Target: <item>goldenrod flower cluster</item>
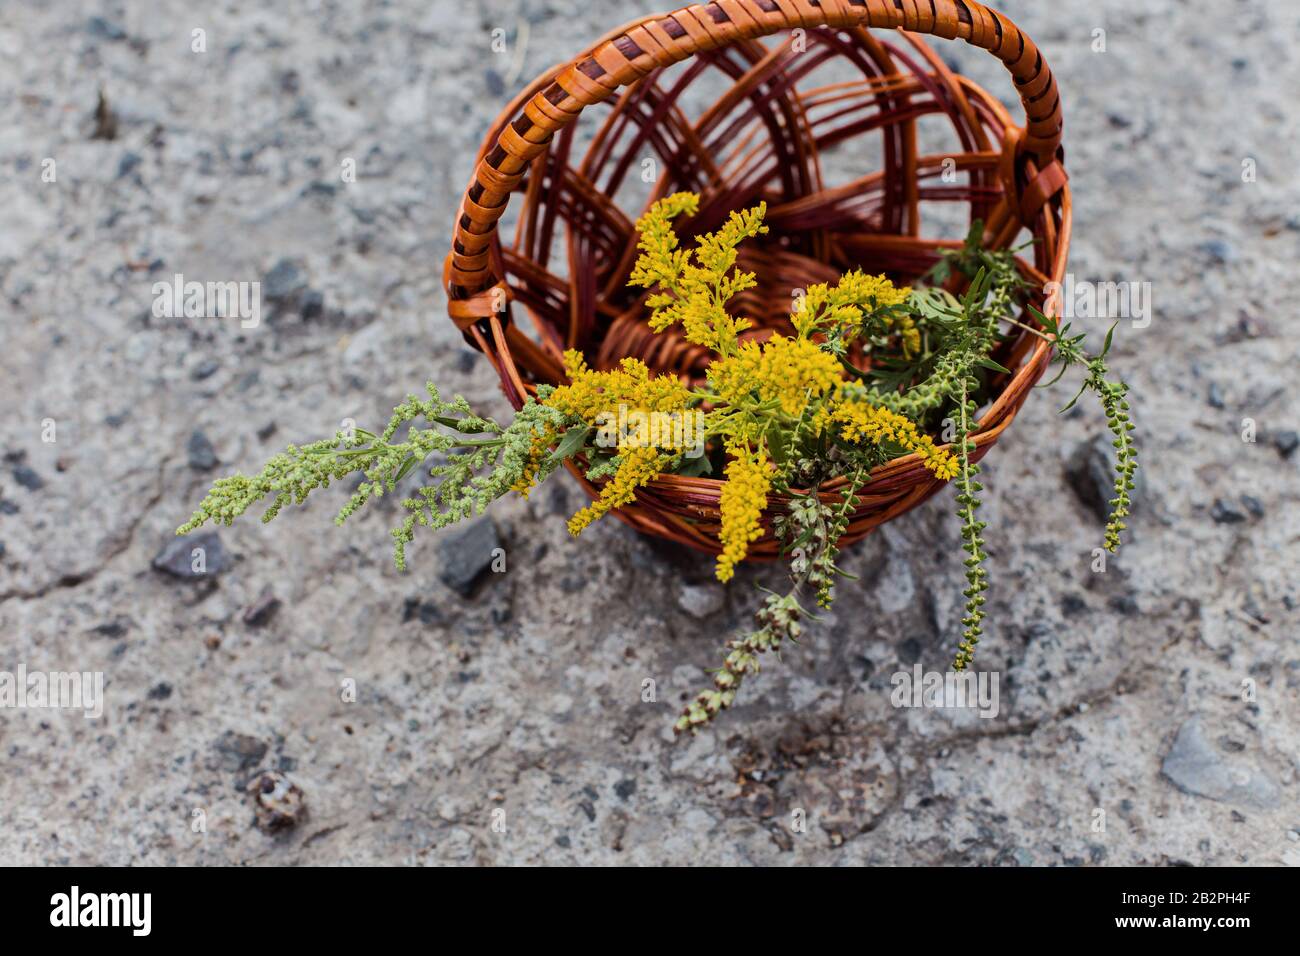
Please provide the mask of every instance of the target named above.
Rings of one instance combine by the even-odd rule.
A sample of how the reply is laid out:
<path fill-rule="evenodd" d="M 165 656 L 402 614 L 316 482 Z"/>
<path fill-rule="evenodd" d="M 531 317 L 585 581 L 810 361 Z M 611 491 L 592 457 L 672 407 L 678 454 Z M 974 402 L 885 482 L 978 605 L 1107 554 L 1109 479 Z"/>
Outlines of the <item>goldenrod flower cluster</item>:
<path fill-rule="evenodd" d="M 883 329 L 899 335 L 905 357 L 909 358 L 920 350 L 921 336 L 913 318 L 900 308 L 907 303 L 913 291 L 910 287 L 897 287 L 884 275 L 870 275 L 857 269 L 842 276 L 835 286 L 823 283 L 811 286 L 792 312 L 792 322 L 802 338 L 818 330 L 839 332 L 849 339 L 856 338 L 861 331 L 864 319 L 872 316 Z"/>
<path fill-rule="evenodd" d="M 958 463 L 954 457 L 936 446 L 929 437 L 921 433 L 914 423 L 903 416 L 866 402 L 850 398 L 836 405 L 822 420 L 838 427 L 840 437 L 851 442 L 877 444 L 891 442 L 920 455 L 926 468 L 941 480 L 949 480 L 957 474 Z"/>
<path fill-rule="evenodd" d="M 592 426 L 606 427 L 609 423 L 631 413 L 682 413 L 693 398 L 688 387 L 673 375 L 652 376 L 644 363 L 634 358 L 624 358 L 617 369 L 602 372 L 589 369 L 582 355 L 573 349 L 564 355 L 564 366 L 571 383 L 554 389 L 545 400 L 545 404 Z M 674 456 L 647 444 L 642 430 L 620 436 L 618 466 L 613 476 L 605 485 L 599 499 L 573 516 L 568 523 L 569 532 L 576 537 L 590 524 L 610 511 L 634 501 L 634 490 L 654 479 Z M 660 443 L 672 440 L 669 430 L 657 431 Z M 670 452 L 682 449 L 665 447 Z"/>
<path fill-rule="evenodd" d="M 651 310 L 650 327 L 658 333 L 679 322 L 687 339 L 726 356 L 734 350 L 740 333 L 753 326 L 747 318 L 732 316 L 725 307 L 729 298 L 756 285 L 755 274 L 732 270 L 737 260 L 736 248 L 743 240 L 768 232 L 762 221 L 766 211 L 764 203 L 743 212 L 732 212 L 722 228 L 701 238 L 693 254 L 677 249 L 677 240 L 670 221 L 682 213 L 694 214 L 698 209 L 698 197 L 689 193 L 677 193 L 657 203 L 638 221 L 640 256 L 628 284 L 644 288 L 659 287 L 660 291 L 648 297 L 647 305 Z"/>
<path fill-rule="evenodd" d="M 699 197 L 681 192 L 653 204 L 638 223 L 640 255 L 628 284 L 649 289 L 650 328 L 660 332 L 679 322 L 686 340 L 710 348 L 716 355 L 708 370 L 708 434 L 725 440 L 729 461 L 721 494 L 721 553 L 716 570 L 719 580 L 729 581 L 752 543 L 763 535 L 762 518 L 773 483 L 784 489 L 790 478 L 788 463 L 801 427 L 791 423 L 811 415 L 814 435 L 834 431 L 838 441 L 863 447 L 890 444 L 919 453 L 935 476 L 946 479 L 956 474 L 956 463 L 908 419 L 845 394 L 839 344 L 896 335 L 908 357 L 921 349 L 920 331 L 905 307 L 913 290 L 895 286 L 887 277 L 853 270 L 834 284 L 813 284 L 790 313 L 796 336 L 774 335 L 763 342 L 740 342 L 740 334 L 752 326 L 747 318 L 729 313 L 727 301 L 756 285 L 756 276 L 736 269 L 738 244 L 766 232 L 764 204 L 732 215 L 715 233 L 699 236 L 695 250 L 681 250 L 673 219 L 699 213 Z M 604 428 L 619 411 L 675 414 L 693 407 L 700 398 L 674 376 L 653 376 L 641 360 L 626 357 L 615 370 L 600 372 L 589 369 L 581 354 L 570 350 L 563 358 L 568 382 L 545 397 L 544 404 L 586 424 Z M 601 476 L 613 472 L 597 501 L 571 518 L 568 529 L 575 535 L 608 511 L 633 501 L 635 492 L 681 455 L 683 447 L 626 433 L 620 420 L 617 457 L 598 466 Z"/>
<path fill-rule="evenodd" d="M 614 509 L 634 502 L 636 489 L 652 481 L 670 460 L 672 456 L 662 454 L 653 448 L 641 447 L 622 451 L 620 464 L 615 474 L 605 485 L 598 499 L 575 514 L 568 522 L 568 530 L 575 538 L 590 524 Z"/>
<path fill-rule="evenodd" d="M 873 305 L 878 308 L 883 308 L 904 305 L 908 300 L 912 291 L 910 287 L 897 287 L 883 274 L 873 276 L 860 270 L 854 270 L 843 275 L 835 287 L 827 289 L 828 298 L 833 302 L 850 302 L 860 305 Z"/>
<path fill-rule="evenodd" d="M 544 402 L 549 406 L 581 419 L 589 425 L 597 426 L 608 416 L 617 416 L 621 407 L 630 410 L 671 413 L 685 410 L 692 399 L 691 390 L 673 375 L 652 376 L 644 363 L 634 358 L 624 358 L 617 369 L 603 372 L 590 370 L 580 352 L 570 349 L 564 356 L 564 367 L 571 384 L 556 388 Z"/>
<path fill-rule="evenodd" d="M 895 318 L 894 327 L 900 337 L 902 343 L 904 358 L 910 358 L 920 351 L 921 345 L 921 334 L 912 316 L 902 315 Z"/>
<path fill-rule="evenodd" d="M 819 397 L 839 384 L 841 373 L 839 360 L 808 339 L 794 339 L 777 335 L 761 345 L 753 341 L 747 342 L 733 356 L 715 361 L 709 368 L 709 381 L 716 392 L 731 405 L 740 406 L 752 394 L 762 401 L 776 400 L 787 415 L 799 416 L 812 398 Z"/>
<path fill-rule="evenodd" d="M 549 424 L 534 431 L 529 448 L 527 459 L 518 478 L 511 486 L 511 490 L 527 498 L 535 484 L 542 466 L 558 436 L 556 428 Z"/>
<path fill-rule="evenodd" d="M 743 448 L 731 448 L 735 456 L 727 466 L 726 481 L 721 492 L 721 530 L 720 535 L 723 551 L 717 560 L 716 575 L 721 582 L 729 581 L 734 575 L 734 567 L 746 556 L 750 543 L 762 536 L 761 516 L 766 508 L 771 479 L 771 465 L 764 455 L 751 453 Z"/>

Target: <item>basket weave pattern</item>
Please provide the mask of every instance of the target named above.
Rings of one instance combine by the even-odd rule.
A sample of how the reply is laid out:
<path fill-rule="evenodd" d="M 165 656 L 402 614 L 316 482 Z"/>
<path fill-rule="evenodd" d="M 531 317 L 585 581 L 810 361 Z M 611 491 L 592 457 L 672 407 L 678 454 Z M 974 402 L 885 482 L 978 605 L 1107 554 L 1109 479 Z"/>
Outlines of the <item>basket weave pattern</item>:
<path fill-rule="evenodd" d="M 637 254 L 635 223 L 643 209 L 621 209 L 613 198 L 650 156 L 659 166 L 647 203 L 682 189 L 701 193 L 700 213 L 679 228 L 688 236 L 717 228 L 730 212 L 766 200 L 770 232 L 758 246 L 742 246 L 740 267 L 758 274 L 759 286 L 732 301 L 756 326 L 751 335 L 788 332 L 792 292 L 859 266 L 907 282 L 923 273 L 950 242 L 921 237 L 921 202 L 962 202 L 985 226 L 985 246 L 1008 249 L 1026 229 L 1036 242 L 1022 270 L 1034 288 L 1063 280 L 1071 225 L 1070 201 L 1060 146 L 1063 120 L 1055 80 L 1032 41 L 999 13 L 967 0 L 719 0 L 625 25 L 581 56 L 539 77 L 508 106 L 486 139 L 461 207 L 444 273 L 450 316 L 470 344 L 490 358 L 515 408 L 542 384 L 562 381 L 562 351 L 578 348 L 595 368 L 610 368 L 626 355 L 693 381 L 702 380 L 709 354 L 671 329 L 656 336 L 647 325 L 643 293 L 625 287 Z M 640 530 L 718 553 L 720 480 L 665 475 L 638 491 L 636 503 L 615 513 Z M 943 488 L 913 454 L 874 470 L 841 542 L 847 545 Z M 993 380 L 994 400 L 981 416 L 972 459 L 982 458 L 1012 420 L 1050 360 L 1050 346 L 1025 332 L 995 355 L 1012 373 Z M 917 33 L 964 40 L 994 53 L 1009 69 L 1026 112 L 1026 126 L 1018 127 L 998 100 L 945 65 Z M 918 152 L 916 121 L 931 114 L 950 122 L 960 149 L 928 156 Z M 824 187 L 820 154 L 833 147 L 876 169 L 847 184 Z M 723 96 L 697 116 L 687 116 L 683 101 L 708 70 L 720 70 L 730 86 Z M 601 102 L 610 107 L 580 156 L 574 122 L 585 107 Z M 814 86 L 800 83 L 831 61 L 851 66 L 855 79 Z M 503 245 L 497 226 L 515 192 L 520 202 L 513 244 Z M 770 531 L 751 546 L 751 557 L 772 557 L 779 548 Z M 799 42 L 760 42 L 759 37 L 797 29 Z M 520 330 L 514 313 L 527 315 L 533 335 Z M 571 469 L 591 495 L 599 494 L 575 466 Z M 887 40 L 869 32 L 869 26 L 891 31 Z M 832 501 L 839 481 L 820 489 Z M 1034 301 L 1052 315 L 1055 302 Z M 693 57 L 683 70 L 666 69 Z"/>

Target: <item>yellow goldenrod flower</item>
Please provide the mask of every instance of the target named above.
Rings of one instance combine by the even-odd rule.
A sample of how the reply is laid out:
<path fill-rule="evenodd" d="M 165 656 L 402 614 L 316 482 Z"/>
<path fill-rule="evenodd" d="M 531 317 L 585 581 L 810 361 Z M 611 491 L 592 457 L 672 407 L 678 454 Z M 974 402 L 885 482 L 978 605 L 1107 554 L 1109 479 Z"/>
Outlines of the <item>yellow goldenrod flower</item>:
<path fill-rule="evenodd" d="M 948 480 L 956 476 L 959 464 L 954 457 L 936 446 L 929 437 L 921 433 L 911 421 L 903 416 L 865 402 L 850 399 L 838 405 L 829 415 L 829 422 L 839 426 L 840 437 L 851 442 L 877 444 L 892 442 L 920 455 L 926 468 L 942 480 Z"/>
<path fill-rule="evenodd" d="M 767 496 L 770 486 L 769 462 L 764 455 L 755 454 L 744 448 L 732 447 L 731 451 L 736 455 L 727 466 L 725 483 L 721 492 L 721 527 L 720 538 L 724 551 L 718 558 L 716 572 L 717 579 L 725 583 L 734 576 L 734 568 L 747 554 L 750 543 L 762 536 L 761 516 L 767 505 Z"/>
<path fill-rule="evenodd" d="M 727 222 L 715 233 L 701 236 L 694 252 L 677 249 L 678 242 L 670 221 L 683 212 L 693 215 L 698 209 L 698 196 L 680 192 L 655 203 L 638 222 L 640 255 L 628 285 L 661 289 L 646 300 L 651 311 L 650 326 L 657 333 L 680 321 L 686 339 L 721 354 L 729 354 L 735 347 L 739 333 L 753 326 L 749 319 L 732 317 L 724 305 L 735 294 L 756 286 L 755 274 L 733 271 L 737 258 L 736 247 L 741 241 L 769 231 L 762 221 L 767 208 L 764 203 L 743 212 L 732 212 Z"/>
<path fill-rule="evenodd" d="M 900 336 L 903 349 L 904 357 L 910 359 L 921 349 L 921 334 L 915 323 L 913 317 L 906 315 L 897 316 L 893 325 Z"/>
<path fill-rule="evenodd" d="M 571 535 L 578 536 L 589 525 L 612 510 L 633 502 L 635 490 L 654 479 L 672 457 L 661 455 L 655 448 L 641 447 L 629 450 L 621 455 L 621 462 L 616 473 L 606 484 L 597 500 L 574 515 L 568 522 L 568 529 Z"/>
<path fill-rule="evenodd" d="M 593 427 L 603 427 L 615 421 L 626 421 L 637 413 L 644 415 L 652 413 L 672 414 L 684 412 L 692 400 L 691 390 L 674 375 L 652 376 L 644 363 L 634 358 L 624 358 L 617 369 L 601 372 L 588 369 L 582 355 L 571 349 L 564 356 L 565 370 L 571 384 L 556 388 L 544 402 L 548 406 L 581 419 Z M 644 436 L 632 435 L 633 445 L 645 445 Z"/>
<path fill-rule="evenodd" d="M 682 191 L 655 202 L 636 224 L 639 233 L 638 246 L 641 253 L 627 284 L 645 288 L 675 282 L 690 254 L 686 251 L 678 249 L 678 238 L 672 227 L 672 220 L 683 213 L 693 216 L 698 210 L 699 195 Z"/>
<path fill-rule="evenodd" d="M 523 471 L 510 488 L 527 499 L 536 481 L 537 475 L 557 436 L 556 428 L 548 424 L 545 428 L 533 431 L 528 459 Z"/>
<path fill-rule="evenodd" d="M 738 405 L 752 393 L 761 401 L 777 400 L 783 412 L 792 416 L 800 415 L 811 398 L 816 398 L 840 384 L 840 366 L 836 358 L 807 339 L 794 339 L 776 335 L 761 345 L 751 341 L 744 344 L 734 356 L 713 362 L 709 370 L 709 380 L 713 387 L 729 404 Z"/>
<path fill-rule="evenodd" d="M 839 300 L 860 305 L 869 305 L 873 304 L 877 307 L 890 307 L 900 305 L 906 302 L 912 291 L 910 287 L 897 287 L 883 274 L 873 276 L 860 270 L 855 270 L 842 276 L 835 291 Z"/>
<path fill-rule="evenodd" d="M 920 348 L 920 333 L 912 316 L 899 312 L 881 312 L 906 304 L 912 292 L 910 287 L 896 287 L 884 274 L 873 276 L 856 269 L 842 276 L 835 287 L 822 283 L 811 286 L 792 311 L 791 320 L 801 338 L 806 337 L 819 328 L 857 329 L 867 314 L 877 315 L 887 328 L 899 334 L 905 356 L 911 358 Z"/>

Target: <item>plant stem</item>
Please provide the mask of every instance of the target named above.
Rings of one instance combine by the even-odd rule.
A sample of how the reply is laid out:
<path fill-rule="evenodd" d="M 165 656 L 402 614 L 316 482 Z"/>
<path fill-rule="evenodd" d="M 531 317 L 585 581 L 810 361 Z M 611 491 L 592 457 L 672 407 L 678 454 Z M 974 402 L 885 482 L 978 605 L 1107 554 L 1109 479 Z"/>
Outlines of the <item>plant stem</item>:
<path fill-rule="evenodd" d="M 958 493 L 959 515 L 962 519 L 963 548 L 969 555 L 965 561 L 968 586 L 963 592 L 966 598 L 966 614 L 962 621 L 964 628 L 962 640 L 952 666 L 954 671 L 962 671 L 971 663 L 975 646 L 982 632 L 984 592 L 987 588 L 986 570 L 982 567 L 984 558 L 982 532 L 986 525 L 977 519 L 976 512 L 980 505 L 978 494 L 983 486 L 973 480 L 980 468 L 970 460 L 970 453 L 977 447 L 969 440 L 970 426 L 968 415 L 972 411 L 968 396 L 968 381 L 963 379 L 961 394 L 960 443 Z"/>

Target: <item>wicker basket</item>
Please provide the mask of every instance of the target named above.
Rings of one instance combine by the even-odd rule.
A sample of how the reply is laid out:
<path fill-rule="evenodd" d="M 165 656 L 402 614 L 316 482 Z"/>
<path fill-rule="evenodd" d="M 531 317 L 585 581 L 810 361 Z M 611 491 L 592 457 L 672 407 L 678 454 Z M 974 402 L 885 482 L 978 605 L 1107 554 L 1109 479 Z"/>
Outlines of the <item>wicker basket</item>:
<path fill-rule="evenodd" d="M 702 379 L 709 355 L 671 330 L 657 336 L 647 327 L 644 296 L 624 285 L 636 256 L 635 222 L 644 208 L 620 209 L 615 198 L 651 157 L 658 176 L 635 199 L 638 206 L 683 189 L 702 193 L 700 212 L 683 229 L 692 235 L 713 230 L 734 210 L 766 200 L 771 231 L 763 243 L 742 253 L 741 266 L 758 274 L 760 285 L 735 301 L 761 335 L 787 330 L 792 291 L 858 266 L 906 282 L 923 273 L 953 241 L 921 238 L 921 202 L 962 203 L 985 227 L 985 246 L 1001 249 L 1033 236 L 1032 262 L 1019 263 L 1034 289 L 1063 280 L 1071 224 L 1070 201 L 1060 148 L 1062 124 L 1056 81 L 1032 41 L 1005 17 L 971 0 L 720 0 L 633 22 L 538 78 L 507 107 L 487 138 L 460 209 L 444 276 L 451 317 L 468 342 L 490 358 L 516 408 L 541 384 L 561 381 L 561 352 L 579 348 L 594 368 L 609 368 L 625 355 L 692 380 Z M 618 516 L 639 530 L 718 554 L 720 480 L 664 475 L 644 488 Z M 913 454 L 874 470 L 842 542 L 847 544 L 919 504 L 942 487 Z M 1025 332 L 995 356 L 1012 373 L 993 380 L 993 399 L 980 418 L 974 458 L 982 457 L 1010 423 L 1051 358 L 1047 343 Z M 950 69 L 917 34 L 963 39 L 996 55 L 1010 70 L 1027 115 L 1027 127 L 1018 127 L 997 99 Z M 830 148 L 884 154 L 878 168 L 845 185 L 824 188 L 819 154 Z M 928 115 L 951 124 L 961 150 L 932 156 L 917 151 L 917 120 Z M 711 70 L 720 71 L 728 89 L 713 105 L 692 116 L 686 110 Z M 610 107 L 580 156 L 575 121 L 585 107 L 604 101 Z M 497 227 L 515 191 L 520 193 L 513 244 L 503 245 Z M 806 88 L 800 82 L 828 65 L 853 79 Z M 778 549 L 770 530 L 750 550 L 751 557 L 772 557 Z M 575 467 L 571 469 L 591 495 L 599 493 Z M 526 314 L 531 336 L 516 323 Z M 833 499 L 836 483 L 822 488 Z"/>

